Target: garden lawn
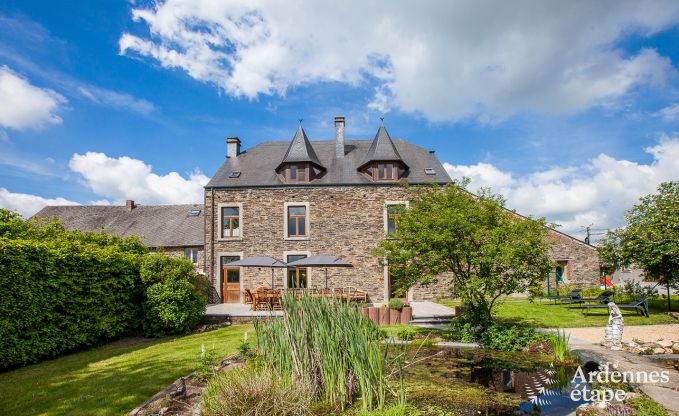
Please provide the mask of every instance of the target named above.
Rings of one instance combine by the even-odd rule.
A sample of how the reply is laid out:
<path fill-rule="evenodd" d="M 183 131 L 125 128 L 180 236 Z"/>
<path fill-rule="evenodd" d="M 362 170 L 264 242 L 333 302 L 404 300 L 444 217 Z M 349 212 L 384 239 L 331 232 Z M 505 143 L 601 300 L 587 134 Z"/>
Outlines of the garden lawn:
<path fill-rule="evenodd" d="M 181 337 L 157 339 L 139 338 L 128 338 L 119 340 L 106 345 L 0 374 L 0 414 L 19 416 L 24 415 L 120 415 L 128 412 L 181 376 L 185 376 L 195 370 L 203 343 L 208 350 L 214 348 L 220 358 L 235 352 L 243 337 L 243 333 L 247 331 L 254 335 L 252 325 L 237 325 L 208 332 Z"/>
<path fill-rule="evenodd" d="M 608 308 L 588 309 L 584 316 L 579 305 L 561 304 L 556 304 L 552 301 L 538 300 L 531 302 L 526 299 L 518 299 L 510 298 L 504 300 L 497 308 L 497 317 L 501 320 L 511 323 L 521 323 L 540 328 L 565 328 L 605 326 L 608 321 Z M 622 309 L 625 325 L 679 324 L 678 321 L 665 313 L 667 303 L 666 299 L 649 300 L 650 318 L 639 315 L 635 310 Z M 672 307 L 674 311 L 679 311 L 679 300 L 678 296 L 672 296 Z M 460 301 L 440 300 L 439 303 L 449 306 L 458 306 Z"/>

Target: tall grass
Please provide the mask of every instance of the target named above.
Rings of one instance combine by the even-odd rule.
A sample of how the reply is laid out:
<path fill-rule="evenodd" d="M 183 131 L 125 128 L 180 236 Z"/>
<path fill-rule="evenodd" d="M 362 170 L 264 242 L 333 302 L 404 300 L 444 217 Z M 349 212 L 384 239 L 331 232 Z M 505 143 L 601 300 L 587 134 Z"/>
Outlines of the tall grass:
<path fill-rule="evenodd" d="M 257 321 L 255 325 L 258 347 L 267 368 L 289 383 L 303 384 L 311 390 L 314 398 L 342 410 L 350 403 L 355 395 L 359 395 L 364 409 L 383 408 L 387 389 L 385 366 L 387 350 L 380 347 L 382 335 L 377 326 L 359 313 L 356 306 L 322 298 L 303 297 L 298 299 L 286 293 L 283 297 L 284 317 L 279 320 Z"/>
<path fill-rule="evenodd" d="M 553 337 L 551 341 L 552 344 L 554 357 L 558 360 L 561 361 L 569 360 L 573 358 L 573 355 L 569 347 L 570 335 L 566 334 L 565 330 L 557 330 L 557 333 Z"/>

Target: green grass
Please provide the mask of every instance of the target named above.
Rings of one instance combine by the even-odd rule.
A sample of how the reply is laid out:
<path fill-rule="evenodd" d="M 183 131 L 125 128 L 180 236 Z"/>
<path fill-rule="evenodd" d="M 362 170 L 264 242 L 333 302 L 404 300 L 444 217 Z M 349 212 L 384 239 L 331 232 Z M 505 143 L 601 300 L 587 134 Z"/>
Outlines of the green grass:
<path fill-rule="evenodd" d="M 608 319 L 608 308 L 589 309 L 584 316 L 581 309 L 578 305 L 556 304 L 552 301 L 539 301 L 531 302 L 526 299 L 518 299 L 510 298 L 504 300 L 497 309 L 497 316 L 502 320 L 513 323 L 521 323 L 540 328 L 561 328 L 606 326 Z M 625 323 L 627 325 L 674 324 L 679 324 L 678 321 L 665 313 L 667 302 L 666 298 L 649 301 L 650 317 L 648 318 L 639 315 L 636 311 L 624 309 L 622 311 Z M 672 296 L 672 309 L 679 312 L 679 297 Z M 440 300 L 440 303 L 449 306 L 460 306 L 460 301 Z"/>
<path fill-rule="evenodd" d="M 239 325 L 208 332 L 176 338 L 153 339 L 141 338 L 127 338 L 106 345 L 0 374 L 0 414 L 15 415 L 118 415 L 125 414 L 151 396 L 164 388 L 176 379 L 190 373 L 196 369 L 201 344 L 210 349 L 214 347 L 219 358 L 223 357 L 236 351 L 245 331 L 253 333 L 252 325 Z"/>

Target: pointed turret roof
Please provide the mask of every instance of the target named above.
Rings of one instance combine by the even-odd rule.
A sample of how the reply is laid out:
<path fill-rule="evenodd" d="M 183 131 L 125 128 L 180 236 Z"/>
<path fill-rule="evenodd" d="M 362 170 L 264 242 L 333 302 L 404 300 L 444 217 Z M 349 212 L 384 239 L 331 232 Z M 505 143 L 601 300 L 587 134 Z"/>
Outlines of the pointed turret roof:
<path fill-rule="evenodd" d="M 283 165 L 288 163 L 305 162 L 311 163 L 323 169 L 326 169 L 320 162 L 302 126 L 300 125 L 295 134 L 282 160 L 277 169 L 277 170 Z"/>
<path fill-rule="evenodd" d="M 408 167 L 403 160 L 400 155 L 386 129 L 382 123 L 379 128 L 363 161 L 359 167 L 360 170 L 369 163 L 377 161 L 399 161 L 406 169 Z"/>

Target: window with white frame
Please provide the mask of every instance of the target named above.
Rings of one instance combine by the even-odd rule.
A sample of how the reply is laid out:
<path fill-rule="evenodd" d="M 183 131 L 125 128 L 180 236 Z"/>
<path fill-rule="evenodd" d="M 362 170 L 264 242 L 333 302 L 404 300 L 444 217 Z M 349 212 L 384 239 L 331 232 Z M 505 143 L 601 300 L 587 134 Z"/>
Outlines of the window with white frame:
<path fill-rule="evenodd" d="M 310 234 L 310 221 L 309 202 L 286 202 L 284 205 L 284 215 L 285 219 L 284 230 L 285 239 L 308 239 Z"/>
<path fill-rule="evenodd" d="M 243 225 L 242 217 L 243 213 L 242 204 L 238 203 L 233 203 L 231 204 L 219 204 L 219 233 L 218 238 L 223 240 L 236 239 L 240 239 L 244 233 L 242 229 Z"/>

